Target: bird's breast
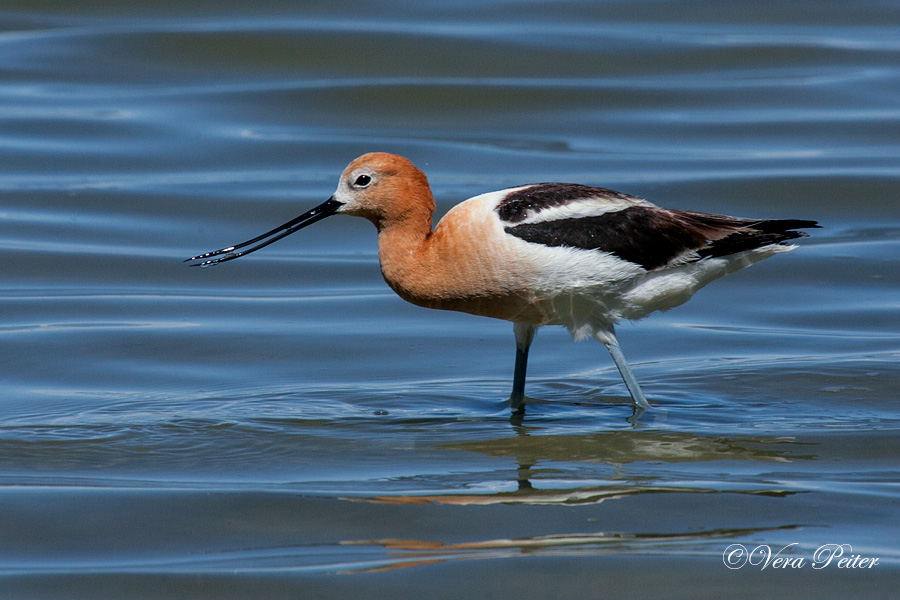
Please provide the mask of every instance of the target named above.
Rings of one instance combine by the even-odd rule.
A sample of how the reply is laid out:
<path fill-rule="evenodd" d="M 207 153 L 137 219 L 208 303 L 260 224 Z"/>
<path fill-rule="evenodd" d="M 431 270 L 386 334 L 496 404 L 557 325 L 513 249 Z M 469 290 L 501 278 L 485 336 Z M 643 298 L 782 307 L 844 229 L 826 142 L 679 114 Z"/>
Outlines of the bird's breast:
<path fill-rule="evenodd" d="M 416 305 L 445 310 L 451 310 L 514 321 L 520 320 L 538 322 L 543 319 L 533 305 L 533 293 L 529 285 L 529 276 L 535 269 L 530 259 L 517 250 L 517 241 L 507 234 L 487 203 L 471 200 L 452 208 L 433 231 L 426 234 L 414 233 L 411 228 L 389 228 L 379 233 L 379 254 L 383 276 L 389 286 L 404 299 Z"/>

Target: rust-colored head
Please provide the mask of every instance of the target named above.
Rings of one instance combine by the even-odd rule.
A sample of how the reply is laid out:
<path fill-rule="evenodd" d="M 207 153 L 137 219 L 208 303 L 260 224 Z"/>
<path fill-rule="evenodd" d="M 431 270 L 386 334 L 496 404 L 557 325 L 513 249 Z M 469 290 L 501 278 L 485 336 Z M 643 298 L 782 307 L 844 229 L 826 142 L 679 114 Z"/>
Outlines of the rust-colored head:
<path fill-rule="evenodd" d="M 410 218 L 423 219 L 426 215 L 429 222 L 435 206 L 432 194 L 425 174 L 404 157 L 386 153 L 368 153 L 352 161 L 342 173 L 337 189 L 331 198 L 342 205 L 337 212 L 366 218 L 374 223 L 379 229 L 403 222 Z"/>
<path fill-rule="evenodd" d="M 207 266 L 235 259 L 255 251 L 331 215 L 340 213 L 364 217 L 373 222 L 380 231 L 395 225 L 414 224 L 413 232 L 430 231 L 431 218 L 435 205 L 426 176 L 404 157 L 386 153 L 368 153 L 352 161 L 342 174 L 336 192 L 327 201 L 284 224 L 251 240 L 190 258 L 186 262 L 196 261 L 191 266 Z"/>

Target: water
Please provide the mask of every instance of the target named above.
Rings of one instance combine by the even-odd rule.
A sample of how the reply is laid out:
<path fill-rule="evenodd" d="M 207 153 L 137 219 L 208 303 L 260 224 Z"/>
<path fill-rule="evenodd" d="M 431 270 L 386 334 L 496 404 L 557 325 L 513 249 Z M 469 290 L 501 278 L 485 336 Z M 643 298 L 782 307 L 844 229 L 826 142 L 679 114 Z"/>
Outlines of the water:
<path fill-rule="evenodd" d="M 393 2 L 307 7 L 286 3 L 168 2 L 144 4 L 6 0 L 0 10 L 0 225 L 0 598 L 135 598 L 458 597 L 722 597 L 887 597 L 898 581 L 900 327 L 898 182 L 900 178 L 900 13 L 894 3 L 782 2 L 760 7 L 706 2 Z M 206 270 L 185 268 L 181 259 L 262 233 L 328 198 L 346 162 L 372 149 L 402 153 L 428 173 L 442 213 L 464 197 L 528 181 L 567 181 L 611 187 L 670 207 L 747 216 L 817 219 L 824 225 L 798 249 L 712 284 L 681 308 L 618 328 L 622 346 L 655 409 L 633 425 L 625 389 L 602 345 L 572 344 L 564 330 L 542 329 L 533 347 L 527 393 L 534 399 L 523 422 L 511 421 L 503 402 L 510 388 L 514 353 L 510 324 L 409 306 L 390 293 L 378 271 L 374 231 L 364 220 L 332 218 L 241 261 Z M 875 567 L 813 569 L 815 551 L 827 544 L 849 544 L 855 554 L 879 559 Z M 758 552 L 742 569 L 727 569 L 722 557 L 733 543 Z M 786 569 L 758 562 L 765 547 L 806 564 Z"/>

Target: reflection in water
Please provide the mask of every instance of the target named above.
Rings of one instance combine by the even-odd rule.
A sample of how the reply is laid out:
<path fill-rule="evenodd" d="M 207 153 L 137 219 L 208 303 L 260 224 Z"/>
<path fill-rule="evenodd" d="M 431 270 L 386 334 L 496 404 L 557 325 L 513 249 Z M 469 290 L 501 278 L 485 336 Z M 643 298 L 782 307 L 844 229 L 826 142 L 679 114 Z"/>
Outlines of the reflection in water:
<path fill-rule="evenodd" d="M 699 436 L 686 433 L 635 432 L 625 431 L 578 435 L 532 435 L 524 428 L 518 428 L 518 437 L 453 444 L 444 447 L 482 453 L 492 457 L 514 458 L 517 464 L 514 489 L 488 481 L 491 492 L 476 491 L 467 493 L 378 495 L 353 499 L 359 501 L 388 504 L 421 504 L 432 503 L 450 505 L 528 504 L 537 505 L 560 504 L 595 504 L 610 499 L 650 493 L 734 493 L 775 496 L 784 496 L 793 493 L 782 488 L 758 487 L 745 481 L 739 486 L 707 478 L 701 483 L 673 485 L 662 475 L 665 471 L 658 468 L 653 471 L 656 475 L 627 472 L 626 465 L 724 461 L 783 462 L 815 459 L 814 455 L 796 453 L 797 445 L 809 445 L 784 437 L 728 438 Z M 600 463 L 614 467 L 613 472 L 602 481 L 586 475 L 582 466 L 586 463 Z"/>
<path fill-rule="evenodd" d="M 739 489 L 723 481 L 704 481 L 699 485 L 673 485 L 658 467 L 650 477 L 646 472 L 628 473 L 625 468 L 646 464 L 732 462 L 786 462 L 815 459 L 815 455 L 798 453 L 797 447 L 809 445 L 788 437 L 764 437 L 742 438 L 708 437 L 684 433 L 621 431 L 579 435 L 532 435 L 539 430 L 519 425 L 515 437 L 457 443 L 445 447 L 479 453 L 496 458 L 511 458 L 516 461 L 515 488 L 487 493 L 404 494 L 357 497 L 348 500 L 377 504 L 474 506 L 493 505 L 545 505 L 568 506 L 596 505 L 610 499 L 621 499 L 650 494 L 720 494 L 754 496 L 785 497 L 796 493 L 784 489 L 753 485 L 745 480 Z M 721 528 L 670 533 L 607 531 L 551 534 L 510 539 L 488 539 L 449 544 L 433 539 L 388 538 L 344 541 L 342 545 L 382 548 L 388 555 L 374 567 L 370 564 L 343 570 L 347 573 L 375 572 L 414 567 L 449 561 L 544 556 L 589 556 L 655 554 L 678 552 L 711 555 L 721 552 L 721 546 L 709 542 L 775 531 L 795 530 L 799 526 L 790 523 L 768 528 Z M 583 476 L 588 463 L 610 465 L 615 471 L 606 481 L 583 485 L 592 478 Z M 575 472 L 560 478 L 564 468 Z M 485 486 L 497 490 L 498 486 L 493 484 Z"/>
<path fill-rule="evenodd" d="M 609 499 L 619 499 L 644 494 L 674 493 L 709 494 L 726 492 L 705 488 L 673 486 L 639 485 L 615 485 L 558 489 L 536 489 L 528 479 L 518 481 L 519 486 L 517 490 L 510 492 L 459 494 L 413 495 L 387 495 L 359 498 L 346 498 L 350 500 L 384 504 L 426 504 L 430 503 L 461 506 L 502 504 L 561 505 L 598 504 Z M 788 496 L 795 492 L 773 489 L 754 489 L 752 490 L 728 490 L 728 493 L 735 493 L 779 497 Z"/>
<path fill-rule="evenodd" d="M 707 531 L 670 534 L 607 532 L 556 534 L 514 539 L 494 539 L 445 545 L 437 541 L 408 539 L 349 540 L 341 543 L 347 546 L 373 546 L 382 548 L 389 554 L 383 563 L 376 566 L 344 570 L 345 573 L 374 572 L 413 567 L 447 561 L 507 558 L 519 556 L 596 556 L 626 554 L 651 554 L 675 551 L 681 545 L 692 548 L 691 553 L 698 553 L 697 548 L 707 542 L 744 537 L 765 532 L 797 530 L 797 525 L 787 525 L 773 528 L 757 528 L 715 529 Z M 720 554 L 721 546 L 715 545 L 707 552 Z"/>
<path fill-rule="evenodd" d="M 531 435 L 538 430 L 518 427 L 518 436 L 484 441 L 475 441 L 452 444 L 445 447 L 481 453 L 494 457 L 513 457 L 521 464 L 532 464 L 542 461 L 569 462 L 599 462 L 616 465 L 647 461 L 671 463 L 729 460 L 772 461 L 809 460 L 815 456 L 796 453 L 795 448 L 802 444 L 792 437 L 719 437 L 701 436 L 685 432 L 651 432 L 617 431 L 577 435 Z"/>

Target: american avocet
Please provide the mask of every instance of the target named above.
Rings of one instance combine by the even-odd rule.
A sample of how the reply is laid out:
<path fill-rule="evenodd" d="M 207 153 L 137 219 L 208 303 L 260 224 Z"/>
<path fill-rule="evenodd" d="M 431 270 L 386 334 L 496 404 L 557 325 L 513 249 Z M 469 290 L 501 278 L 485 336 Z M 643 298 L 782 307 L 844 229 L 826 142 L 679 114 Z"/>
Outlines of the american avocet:
<path fill-rule="evenodd" d="M 336 191 L 327 201 L 279 227 L 243 243 L 193 257 L 194 267 L 218 264 L 253 252 L 332 214 L 346 214 L 368 218 L 377 228 L 381 271 L 388 285 L 402 298 L 419 306 L 464 312 L 512 321 L 516 343 L 516 357 L 510 405 L 514 411 L 522 411 L 528 352 L 539 325 L 564 325 L 576 341 L 590 336 L 607 346 L 638 411 L 649 406 L 618 345 L 613 325 L 621 319 L 634 320 L 682 304 L 708 282 L 794 247 L 783 242 L 807 235 L 796 229 L 818 227 L 814 220 L 747 219 L 660 208 L 640 198 L 597 187 L 559 183 L 531 184 L 478 195 L 452 208 L 432 231 L 432 219 L 435 203 L 426 176 L 407 159 L 393 154 L 369 153 L 351 162 L 342 174 Z"/>

